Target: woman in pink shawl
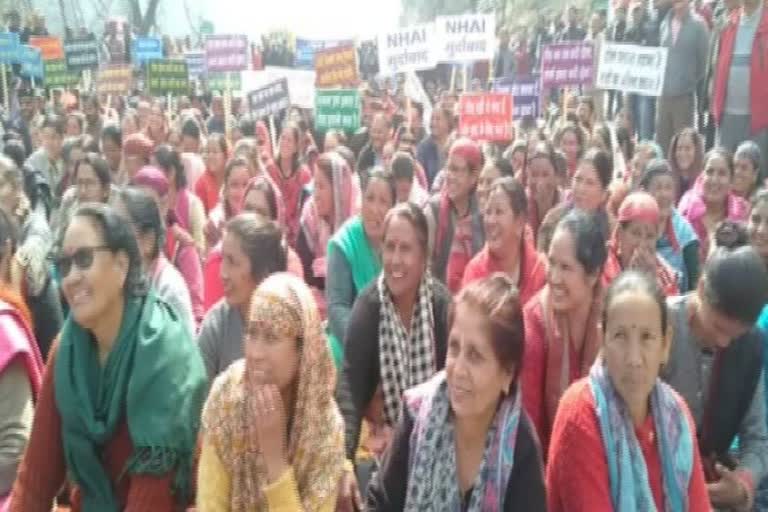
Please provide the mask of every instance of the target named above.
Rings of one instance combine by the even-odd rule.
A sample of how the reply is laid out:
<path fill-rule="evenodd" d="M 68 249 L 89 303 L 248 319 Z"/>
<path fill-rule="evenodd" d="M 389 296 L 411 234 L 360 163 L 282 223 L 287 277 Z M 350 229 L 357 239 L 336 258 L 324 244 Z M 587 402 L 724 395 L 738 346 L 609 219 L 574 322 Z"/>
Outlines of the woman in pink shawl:
<path fill-rule="evenodd" d="M 43 370 L 43 363 L 38 346 L 31 329 L 31 315 L 23 299 L 13 289 L 11 274 L 11 267 L 14 256 L 13 251 L 15 244 L 14 229 L 8 217 L 0 212 L 0 287 L 0 394 L 3 398 L 0 402 L 0 444 L 3 448 L 0 454 L 0 511 L 6 511 L 8 495 L 14 483 L 16 470 L 31 432 L 33 416 L 33 403 L 37 398 L 41 386 Z"/>
<path fill-rule="evenodd" d="M 339 227 L 350 217 L 358 213 L 360 206 L 360 192 L 353 178 L 352 173 L 344 158 L 334 152 L 329 152 L 319 156 L 313 184 L 313 194 L 304 205 L 301 216 L 299 233 L 296 248 L 302 263 L 306 282 L 312 287 L 322 291 L 325 289 L 326 264 L 325 258 L 328 242 Z"/>
<path fill-rule="evenodd" d="M 697 234 L 700 244 L 700 262 L 705 262 L 709 254 L 710 242 L 710 237 L 722 221 L 728 220 L 741 222 L 746 221 L 749 213 L 749 203 L 732 192 L 732 184 L 734 172 L 733 161 L 729 152 L 722 148 L 715 148 L 708 153 L 704 160 L 704 169 L 697 179 L 693 187 L 684 194 L 679 204 L 679 209 L 681 213 L 689 222 Z"/>
<path fill-rule="evenodd" d="M 269 131 L 266 125 L 263 121 L 258 121 L 255 128 L 256 142 L 261 160 L 262 164 L 266 164 L 274 158 L 272 144 Z"/>
<path fill-rule="evenodd" d="M 261 175 L 251 179 L 246 187 L 240 212 L 249 212 L 256 213 L 277 222 L 280 226 L 284 228 L 284 204 L 279 190 L 267 175 Z M 205 291 L 205 299 L 204 304 L 206 312 L 221 299 L 225 296 L 220 273 L 222 261 L 221 244 L 219 243 L 210 252 L 206 260 L 204 269 Z M 303 271 L 300 259 L 294 250 L 288 246 L 287 251 L 287 271 L 303 279 Z"/>

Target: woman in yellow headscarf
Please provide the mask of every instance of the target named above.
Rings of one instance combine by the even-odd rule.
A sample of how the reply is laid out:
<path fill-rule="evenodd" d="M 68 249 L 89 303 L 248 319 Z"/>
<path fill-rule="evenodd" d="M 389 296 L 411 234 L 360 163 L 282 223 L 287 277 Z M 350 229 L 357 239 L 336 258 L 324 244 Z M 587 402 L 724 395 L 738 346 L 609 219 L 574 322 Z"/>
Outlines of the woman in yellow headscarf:
<path fill-rule="evenodd" d="M 288 511 L 326 512 L 334 510 L 339 480 L 345 463 L 343 423 L 334 400 L 335 371 L 322 331 L 317 307 L 310 289 L 298 278 L 283 273 L 272 275 L 259 286 L 252 297 L 249 320 L 244 339 L 245 359 L 234 363 L 216 379 L 203 412 L 203 439 L 198 482 L 198 511 L 203 512 L 283 510 Z"/>

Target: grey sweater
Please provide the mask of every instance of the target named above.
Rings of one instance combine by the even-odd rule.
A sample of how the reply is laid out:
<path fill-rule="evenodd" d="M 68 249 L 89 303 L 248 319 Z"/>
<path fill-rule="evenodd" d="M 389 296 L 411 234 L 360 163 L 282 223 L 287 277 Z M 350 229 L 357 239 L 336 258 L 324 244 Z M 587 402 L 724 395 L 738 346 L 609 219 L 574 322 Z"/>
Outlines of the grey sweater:
<path fill-rule="evenodd" d="M 692 294 L 668 299 L 668 303 L 673 330 L 673 338 L 668 362 L 661 377 L 674 388 L 685 400 L 696 423 L 697 428 L 701 428 L 714 362 L 714 355 L 705 351 L 703 343 L 695 337 L 689 325 L 688 306 Z M 747 470 L 751 474 L 756 485 L 768 474 L 768 429 L 766 425 L 765 386 L 762 374 L 756 388 L 750 405 L 739 429 L 739 451 L 738 455 L 739 467 Z M 740 378 L 734 374 L 733 378 Z"/>
<path fill-rule="evenodd" d="M 706 25 L 700 17 L 693 13 L 689 13 L 682 21 L 677 39 L 673 44 L 672 23 L 674 13 L 671 9 L 663 21 L 661 27 L 661 45 L 669 49 L 662 96 L 679 96 L 695 92 L 700 82 L 706 76 L 710 35 Z"/>
<path fill-rule="evenodd" d="M 11 489 L 15 480 L 18 466 L 30 435 L 34 413 L 32 399 L 32 391 L 28 374 L 23 361 L 19 357 L 0 372 L 0 496 L 7 494 Z"/>
<path fill-rule="evenodd" d="M 233 362 L 243 357 L 243 320 L 239 311 L 229 305 L 223 298 L 208 311 L 202 323 L 198 339 L 198 344 L 209 378 L 211 382 Z"/>

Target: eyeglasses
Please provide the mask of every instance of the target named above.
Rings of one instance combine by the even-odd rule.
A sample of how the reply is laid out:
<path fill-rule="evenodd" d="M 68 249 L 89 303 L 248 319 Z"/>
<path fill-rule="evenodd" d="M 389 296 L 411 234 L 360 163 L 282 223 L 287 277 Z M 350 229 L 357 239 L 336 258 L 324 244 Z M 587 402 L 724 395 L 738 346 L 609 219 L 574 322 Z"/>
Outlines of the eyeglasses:
<path fill-rule="evenodd" d="M 70 255 L 60 255 L 54 259 L 54 264 L 61 279 L 67 277 L 71 270 L 73 263 L 81 271 L 87 270 L 93 265 L 96 251 L 111 251 L 112 249 L 106 246 L 95 246 L 91 247 L 82 247 L 78 249 Z"/>

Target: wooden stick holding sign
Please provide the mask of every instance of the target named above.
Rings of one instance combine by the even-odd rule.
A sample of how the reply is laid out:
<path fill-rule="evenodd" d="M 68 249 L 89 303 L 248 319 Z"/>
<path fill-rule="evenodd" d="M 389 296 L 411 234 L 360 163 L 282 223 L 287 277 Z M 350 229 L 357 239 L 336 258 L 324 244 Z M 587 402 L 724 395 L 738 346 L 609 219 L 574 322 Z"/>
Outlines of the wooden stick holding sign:
<path fill-rule="evenodd" d="M 406 99 L 406 128 L 409 133 L 411 130 L 411 111 L 412 105 L 410 96 L 407 96 Z"/>
<path fill-rule="evenodd" d="M 225 72 L 225 92 L 223 101 L 224 103 L 224 110 L 225 136 L 226 140 L 231 143 L 231 128 L 230 124 L 231 118 L 231 107 L 232 103 L 231 98 L 231 76 L 230 72 Z"/>
<path fill-rule="evenodd" d="M 0 70 L 2 82 L 2 90 L 4 101 L 4 105 L 7 114 L 9 112 L 10 106 L 9 89 L 8 85 L 6 65 L 4 64 L 0 64 Z"/>
<path fill-rule="evenodd" d="M 449 88 L 452 93 L 455 92 L 456 72 L 456 66 L 452 64 L 451 70 L 452 68 L 451 75 L 450 84 L 450 88 Z"/>
<path fill-rule="evenodd" d="M 275 122 L 274 115 L 270 114 L 269 117 L 269 130 L 271 135 L 272 143 L 273 150 L 274 154 L 279 155 L 279 149 L 277 146 L 277 142 L 278 140 L 276 132 L 276 127 Z"/>

